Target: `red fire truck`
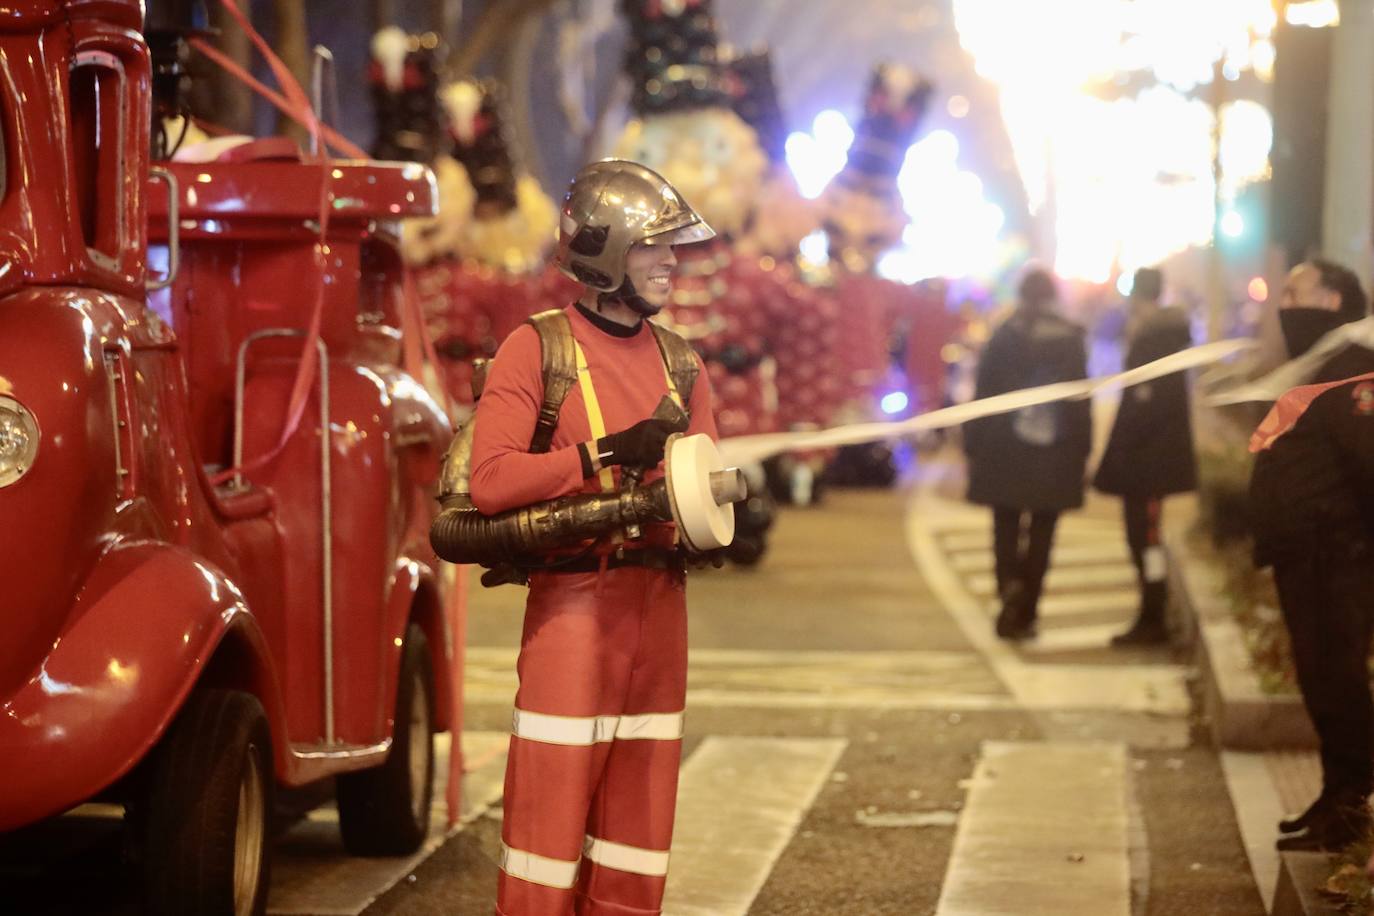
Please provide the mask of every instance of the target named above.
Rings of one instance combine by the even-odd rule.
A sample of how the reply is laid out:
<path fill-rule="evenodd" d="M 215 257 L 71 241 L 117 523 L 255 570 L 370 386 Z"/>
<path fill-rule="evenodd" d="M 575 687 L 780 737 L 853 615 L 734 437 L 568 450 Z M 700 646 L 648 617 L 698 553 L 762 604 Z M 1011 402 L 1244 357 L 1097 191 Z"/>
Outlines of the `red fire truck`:
<path fill-rule="evenodd" d="M 394 163 L 306 161 L 279 143 L 246 143 L 209 163 L 149 162 L 150 67 L 138 0 L 14 0 L 0 22 L 4 182 L 0 206 L 0 831 L 13 830 L 95 799 L 124 803 L 130 847 L 143 866 L 148 912 L 260 913 L 266 897 L 273 792 L 335 776 L 344 845 L 358 854 L 400 854 L 417 848 L 429 827 L 435 730 L 457 729 L 461 637 L 445 614 L 446 588 L 427 542 L 440 457 L 452 433 L 446 415 L 403 364 L 403 271 L 389 224 L 434 210 L 433 178 L 424 167 Z M 319 357 L 318 373 L 299 372 L 306 345 Z M 328 231 L 321 240 L 321 199 L 328 200 Z M 292 404 L 304 406 L 293 428 L 285 417 Z"/>

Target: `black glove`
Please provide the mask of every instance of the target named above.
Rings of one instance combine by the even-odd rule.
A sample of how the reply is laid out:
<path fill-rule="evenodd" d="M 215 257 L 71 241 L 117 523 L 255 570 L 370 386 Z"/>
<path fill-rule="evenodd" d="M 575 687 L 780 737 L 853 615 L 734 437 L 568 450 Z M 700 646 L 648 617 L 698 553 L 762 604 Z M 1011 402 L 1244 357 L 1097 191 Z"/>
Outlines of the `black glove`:
<path fill-rule="evenodd" d="M 618 465 L 645 468 L 654 468 L 663 460 L 666 441 L 672 434 L 686 431 L 687 425 L 685 418 L 676 423 L 660 419 L 650 418 L 641 421 L 625 430 L 608 435 L 595 441 L 600 466 Z"/>

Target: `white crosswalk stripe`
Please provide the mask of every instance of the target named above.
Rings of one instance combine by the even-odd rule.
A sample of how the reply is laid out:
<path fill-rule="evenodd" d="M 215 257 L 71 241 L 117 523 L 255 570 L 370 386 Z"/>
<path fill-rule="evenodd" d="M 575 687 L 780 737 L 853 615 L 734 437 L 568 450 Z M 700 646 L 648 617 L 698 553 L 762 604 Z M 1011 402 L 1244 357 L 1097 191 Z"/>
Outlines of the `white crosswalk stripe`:
<path fill-rule="evenodd" d="M 1011 700 L 1001 682 L 968 651 L 829 651 L 694 649 L 689 653 L 688 710 L 705 707 L 811 709 L 979 709 L 1006 708 Z M 466 655 L 466 695 L 468 702 L 510 706 L 517 687 L 515 669 L 516 649 L 473 646 Z"/>
<path fill-rule="evenodd" d="M 743 916 L 797 829 L 848 744 L 843 738 L 814 739 L 710 736 L 685 761 L 680 777 L 677 822 L 670 856 L 658 854 L 663 862 L 671 861 L 664 913 L 670 916 Z M 417 855 L 400 859 L 355 859 L 342 854 L 334 805 L 319 807 L 276 844 L 268 913 L 343 916 L 358 914 L 427 858 L 450 833 L 444 830 L 443 785 L 439 779 L 431 838 Z M 467 766 L 462 824 L 470 823 L 500 800 L 509 735 L 498 732 L 469 732 L 464 735 Z M 601 841 L 603 858 L 625 853 Z M 441 764 L 447 764 L 447 736 L 440 736 Z"/>
<path fill-rule="evenodd" d="M 706 739 L 686 762 L 681 775 L 672 857 L 663 910 L 665 916 L 744 916 L 848 743 L 844 739 L 742 738 L 713 736 Z"/>
<path fill-rule="evenodd" d="M 1015 646 L 995 637 L 992 624 L 998 609 L 994 577 L 991 570 L 992 531 L 987 510 L 918 492 L 919 510 L 908 513 L 908 542 L 923 577 L 967 637 L 1010 690 L 1017 704 L 1032 709 L 1107 709 L 1170 716 L 1181 724 L 1189 706 L 1184 666 L 1171 664 L 1118 665 L 1102 655 L 1110 636 L 1129 625 L 1138 601 L 1134 566 L 1122 558 L 1126 554 L 1124 531 L 1118 521 L 1075 515 L 1064 516 L 1056 533 L 1056 551 L 1070 551 L 1077 562 L 1049 571 L 1041 604 L 1040 639 Z"/>
<path fill-rule="evenodd" d="M 1050 569 L 1045 580 L 1046 595 L 1069 592 L 1108 589 L 1134 585 L 1137 580 L 1135 568 L 1126 562 L 1100 565 Z M 966 575 L 964 581 L 967 588 L 976 595 L 987 597 L 993 596 L 996 592 L 995 576 L 991 572 Z"/>
<path fill-rule="evenodd" d="M 1052 568 L 1110 563 L 1130 564 L 1130 557 L 1124 543 L 1108 540 L 1079 545 L 1057 544 L 1052 552 L 1051 563 Z M 994 558 L 985 537 L 983 542 L 979 547 L 958 551 L 950 551 L 950 566 L 960 572 L 991 572 L 994 567 Z"/>
<path fill-rule="evenodd" d="M 1129 916 L 1131 909 L 1127 791 L 1127 758 L 1124 744 L 987 742 L 970 784 L 937 909 L 937 916 L 1052 916 L 1090 912 L 1098 916 Z"/>

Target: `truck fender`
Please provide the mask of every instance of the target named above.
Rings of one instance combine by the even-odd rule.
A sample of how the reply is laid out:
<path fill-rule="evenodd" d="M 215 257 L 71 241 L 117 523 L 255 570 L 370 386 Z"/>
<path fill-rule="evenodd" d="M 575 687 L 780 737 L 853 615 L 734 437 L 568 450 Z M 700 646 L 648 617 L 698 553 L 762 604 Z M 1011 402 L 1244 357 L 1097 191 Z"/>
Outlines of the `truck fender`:
<path fill-rule="evenodd" d="M 395 674 L 399 669 L 402 639 L 410 621 L 420 626 L 428 640 L 434 677 L 436 730 L 451 730 L 454 719 L 454 677 L 461 677 L 461 656 L 463 633 L 455 630 L 463 625 L 463 620 L 453 621 L 446 619 L 443 606 L 443 587 L 438 579 L 446 572 L 438 571 L 430 562 L 402 555 L 396 561 L 387 613 L 387 632 L 393 637 L 388 646 L 386 669 L 393 681 L 387 689 L 388 711 L 395 708 Z M 450 581 L 449 588 L 461 587 L 459 583 Z"/>
<path fill-rule="evenodd" d="M 84 586 L 67 625 L 29 679 L 0 708 L 0 832 L 25 824 L 85 801 L 129 772 L 156 743 L 213 659 L 217 681 L 256 693 L 267 711 L 272 728 L 278 774 L 286 771 L 288 753 L 283 728 L 285 719 L 265 640 L 240 591 L 225 574 L 187 549 L 154 541 L 123 542 L 102 555 Z M 221 662 L 220 646 L 235 659 L 231 665 Z"/>

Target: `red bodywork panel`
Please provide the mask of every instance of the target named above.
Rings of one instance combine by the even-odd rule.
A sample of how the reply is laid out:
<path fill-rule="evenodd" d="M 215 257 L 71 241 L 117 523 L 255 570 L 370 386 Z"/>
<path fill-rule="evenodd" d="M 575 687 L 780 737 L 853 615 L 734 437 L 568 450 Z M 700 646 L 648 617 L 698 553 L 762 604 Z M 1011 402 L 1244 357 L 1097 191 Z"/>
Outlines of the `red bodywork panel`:
<path fill-rule="evenodd" d="M 440 457 L 452 433 L 445 412 L 401 366 L 401 262 L 383 221 L 433 211 L 435 192 L 429 170 L 414 165 L 298 162 L 167 163 L 179 183 L 181 269 L 171 288 L 145 298 L 146 262 L 166 270 L 166 191 L 147 185 L 148 64 L 137 2 L 0 3 L 0 67 L 19 97 L 0 107 L 9 167 L 0 220 L 0 393 L 17 400 L 37 418 L 41 445 L 30 472 L 1 490 L 0 558 L 0 787 L 0 831 L 84 802 L 131 770 L 152 748 L 194 685 L 208 683 L 253 691 L 269 713 L 278 779 L 292 785 L 382 761 L 388 747 L 401 640 L 410 621 L 426 627 L 433 648 L 439 727 L 457 726 L 459 712 L 448 703 L 460 646 L 449 646 L 442 611 L 445 591 L 427 540 Z M 244 453 L 249 459 L 278 442 L 303 340 L 297 335 L 254 342 L 245 361 L 243 410 L 235 411 L 235 372 L 241 344 L 257 331 L 308 328 L 321 273 L 314 255 L 323 181 L 331 188 L 321 338 L 328 350 L 333 602 L 333 742 L 327 742 L 320 405 L 313 392 L 301 423 L 277 459 L 247 474 L 243 488 L 214 487 L 209 476 L 232 463 L 235 414 L 241 413 Z M 119 122 L 90 128 L 81 99 L 99 97 L 98 109 Z M 94 129 L 99 153 L 82 152 Z"/>

